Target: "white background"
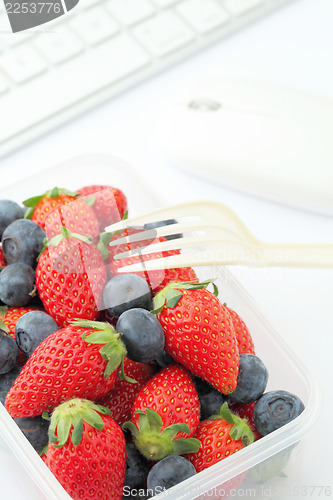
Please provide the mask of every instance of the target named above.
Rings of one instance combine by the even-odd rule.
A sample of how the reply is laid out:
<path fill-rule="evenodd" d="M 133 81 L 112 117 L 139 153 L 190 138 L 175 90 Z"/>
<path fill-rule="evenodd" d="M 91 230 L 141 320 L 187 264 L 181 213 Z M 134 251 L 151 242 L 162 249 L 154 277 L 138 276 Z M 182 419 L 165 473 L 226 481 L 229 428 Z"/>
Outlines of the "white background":
<path fill-rule="evenodd" d="M 156 123 L 161 119 L 163 107 L 182 86 L 201 77 L 219 72 L 226 75 L 260 78 L 314 92 L 333 98 L 333 4 L 332 0 L 299 0 L 260 22 L 210 48 L 149 81 L 110 101 L 1 161 L 1 182 L 3 186 L 60 161 L 86 153 L 108 153 L 126 160 L 170 203 L 189 199 L 212 198 L 227 204 L 237 212 L 256 236 L 266 241 L 333 242 L 333 221 L 331 217 L 318 216 L 280 206 L 229 190 L 176 169 L 161 153 L 155 133 Z M 252 269 L 234 268 L 235 273 L 279 331 L 286 337 L 317 375 L 323 393 L 323 405 L 320 419 L 305 441 L 306 458 L 301 465 L 294 480 L 297 485 L 329 485 L 333 488 L 331 440 L 331 417 L 333 413 L 331 359 L 333 351 L 333 270 Z M 310 498 L 325 498 L 316 491 Z"/>

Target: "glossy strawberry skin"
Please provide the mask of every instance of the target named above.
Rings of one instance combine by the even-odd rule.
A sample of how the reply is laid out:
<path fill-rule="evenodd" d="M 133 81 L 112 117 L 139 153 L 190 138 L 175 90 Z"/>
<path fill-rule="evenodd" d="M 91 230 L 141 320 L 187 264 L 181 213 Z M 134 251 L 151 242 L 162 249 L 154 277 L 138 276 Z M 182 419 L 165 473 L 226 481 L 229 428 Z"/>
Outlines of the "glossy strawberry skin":
<path fill-rule="evenodd" d="M 98 317 L 98 311 L 101 305 L 103 290 L 107 280 L 105 265 L 98 249 L 92 244 L 86 243 L 71 237 L 63 239 L 58 246 L 45 248 L 39 259 L 36 271 L 36 286 L 40 297 L 46 310 L 53 318 L 59 326 L 64 326 L 74 319 L 79 318 L 94 320 Z"/>
<path fill-rule="evenodd" d="M 12 417 L 27 417 L 40 415 L 45 411 L 51 411 L 62 402 L 75 396 L 94 400 L 100 398 L 110 391 L 117 378 L 118 370 L 113 371 L 108 378 L 104 377 L 107 361 L 103 359 L 99 351 L 101 344 L 90 344 L 82 339 L 83 333 L 91 334 L 91 329 L 70 325 L 49 335 L 35 350 L 22 369 L 9 392 L 6 399 L 6 408 Z"/>
<path fill-rule="evenodd" d="M 184 423 L 188 425 L 191 433 L 179 432 L 175 437 L 189 438 L 193 435 L 200 421 L 200 405 L 198 395 L 190 374 L 185 368 L 177 364 L 173 364 L 163 369 L 150 380 L 141 390 L 135 400 L 132 412 L 132 422 L 138 426 L 139 418 L 135 411 L 140 410 L 145 411 L 145 409 L 150 408 L 160 415 L 162 419 L 162 428 L 166 428 L 170 425 L 177 423 Z"/>
<path fill-rule="evenodd" d="M 24 307 L 20 308 L 16 307 L 7 307 L 5 315 L 0 314 L 0 320 L 6 325 L 9 330 L 9 334 L 15 341 L 15 329 L 18 319 L 28 312 L 32 311 L 37 310 L 37 308 L 29 307 Z M 27 361 L 27 356 L 19 348 L 19 355 L 18 359 L 17 364 L 22 365 Z"/>
<path fill-rule="evenodd" d="M 154 243 L 166 241 L 164 237 L 159 238 L 117 245 L 109 247 L 108 271 L 111 277 L 118 273 L 118 269 L 123 266 L 150 260 L 157 258 L 162 258 L 179 254 L 179 250 L 170 250 L 159 253 L 149 254 L 142 256 L 138 252 L 138 256 L 134 256 L 126 259 L 117 260 L 113 259 L 116 254 L 130 250 L 146 247 Z M 198 280 L 195 271 L 189 267 L 187 268 L 179 268 L 140 272 L 135 273 L 145 279 L 149 285 L 154 295 L 165 287 L 168 283 L 176 281 L 190 281 L 197 282 Z M 114 235 L 113 240 L 134 234 L 139 232 L 140 230 L 129 228 Z"/>
<path fill-rule="evenodd" d="M 121 500 L 123 496 L 123 488 L 126 470 L 126 448 L 124 435 L 120 428 L 109 415 L 102 415 L 104 426 L 100 431 L 83 421 L 83 431 L 81 443 L 74 446 L 70 438 L 59 450 L 49 443 L 47 455 L 46 464 L 57 479 L 62 485 L 73 500 L 80 499 L 94 499 Z"/>
<path fill-rule="evenodd" d="M 125 422 L 131 419 L 133 404 L 138 394 L 144 385 L 154 376 L 155 368 L 153 364 L 147 364 L 133 361 L 126 357 L 125 356 L 124 365 L 124 371 L 127 376 L 135 380 L 137 383 L 132 383 L 122 379 L 118 378 L 115 384 L 109 393 L 99 400 L 96 403 L 108 408 L 111 412 L 110 414 L 117 424 L 121 426 Z"/>
<path fill-rule="evenodd" d="M 245 353 L 255 354 L 254 342 L 250 333 L 245 323 L 242 319 L 238 314 L 238 313 L 231 309 L 232 308 L 227 307 L 235 330 L 238 345 L 240 354 Z"/>
<path fill-rule="evenodd" d="M 89 199 L 93 194 L 94 203 L 91 205 L 93 210 L 99 223 L 99 227 L 101 232 L 105 231 L 105 227 L 111 224 L 122 220 L 127 210 L 127 200 L 125 194 L 119 189 L 114 187 L 102 185 L 90 185 L 82 188 L 76 191 L 83 197 Z"/>
<path fill-rule="evenodd" d="M 194 290 L 181 290 L 183 295 L 174 308 L 164 307 L 157 316 L 163 328 L 166 340 L 165 351 L 194 374 L 204 379 L 223 394 L 228 394 L 234 391 L 237 384 L 237 380 L 239 364 L 239 353 L 234 328 L 228 311 L 213 294 L 204 288 Z"/>
<path fill-rule="evenodd" d="M 233 424 L 228 423 L 222 419 L 218 418 L 216 419 L 206 419 L 200 423 L 194 435 L 194 437 L 200 441 L 202 445 L 198 452 L 187 454 L 186 458 L 192 462 L 197 472 L 200 472 L 245 447 L 241 440 L 236 441 L 230 437 L 229 433 L 233 426 Z"/>
<path fill-rule="evenodd" d="M 90 206 L 83 200 L 77 197 L 61 193 L 58 197 L 52 197 L 45 195 L 37 204 L 34 209 L 32 216 L 32 220 L 43 228 L 46 234 L 49 239 L 60 233 L 61 227 L 65 227 L 74 233 L 85 235 L 89 235 L 97 240 L 99 233 L 98 221 L 94 212 Z"/>

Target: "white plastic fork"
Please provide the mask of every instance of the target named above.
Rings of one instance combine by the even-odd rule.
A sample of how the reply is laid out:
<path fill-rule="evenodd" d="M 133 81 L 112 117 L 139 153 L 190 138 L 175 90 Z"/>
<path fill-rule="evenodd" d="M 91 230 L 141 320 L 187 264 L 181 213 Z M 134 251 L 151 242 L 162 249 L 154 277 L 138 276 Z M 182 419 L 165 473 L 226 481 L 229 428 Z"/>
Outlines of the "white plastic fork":
<path fill-rule="evenodd" d="M 165 250 L 185 249 L 185 253 L 164 257 L 146 261 L 142 258 L 138 263 L 122 266 L 118 271 L 123 273 L 193 266 L 238 264 L 252 266 L 318 267 L 323 268 L 333 267 L 333 244 L 274 244 L 262 242 L 252 234 L 237 215 L 228 207 L 217 202 L 207 201 L 196 201 L 164 208 L 119 222 L 105 228 L 106 232 L 111 232 L 169 219 L 176 219 L 176 223 L 138 232 L 125 237 L 116 239 L 110 242 L 109 246 L 118 246 L 123 244 L 157 238 L 161 236 L 180 234 L 180 238 L 159 242 L 154 242 L 145 246 L 115 255 L 115 259 L 125 259 L 134 256 L 143 256 L 149 254 L 160 254 Z"/>

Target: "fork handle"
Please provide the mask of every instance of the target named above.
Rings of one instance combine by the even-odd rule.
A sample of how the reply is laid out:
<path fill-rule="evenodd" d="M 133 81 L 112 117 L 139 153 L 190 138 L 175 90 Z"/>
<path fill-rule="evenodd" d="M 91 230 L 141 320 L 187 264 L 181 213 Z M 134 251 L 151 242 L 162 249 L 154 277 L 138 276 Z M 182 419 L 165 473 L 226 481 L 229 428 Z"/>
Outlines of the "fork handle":
<path fill-rule="evenodd" d="M 270 244 L 266 243 L 258 247 L 249 248 L 247 251 L 247 258 L 245 263 L 250 264 L 253 258 L 253 265 L 257 266 L 262 264 L 277 267 L 311 267 L 328 268 L 333 267 L 333 244 Z"/>

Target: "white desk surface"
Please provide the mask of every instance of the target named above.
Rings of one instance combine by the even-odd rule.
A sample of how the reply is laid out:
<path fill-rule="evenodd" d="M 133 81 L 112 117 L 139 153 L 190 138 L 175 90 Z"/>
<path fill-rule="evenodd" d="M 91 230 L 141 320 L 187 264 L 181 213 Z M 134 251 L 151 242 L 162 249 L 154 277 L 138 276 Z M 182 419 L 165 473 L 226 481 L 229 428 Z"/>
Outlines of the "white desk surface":
<path fill-rule="evenodd" d="M 163 104 L 171 99 L 178 88 L 189 81 L 218 72 L 225 75 L 260 78 L 314 92 L 333 98 L 333 69 L 332 65 L 333 43 L 333 2 L 329 0 L 298 0 L 270 17 L 225 40 L 119 97 L 101 106 L 1 161 L 1 182 L 3 186 L 65 159 L 92 152 L 106 153 L 125 159 L 171 203 L 183 200 L 209 198 L 228 204 L 238 213 L 257 236 L 266 241 L 333 242 L 333 218 L 318 216 L 280 206 L 229 190 L 177 170 L 161 155 L 155 135 L 155 124 L 160 118 Z M 252 269 L 234 268 L 234 273 L 253 296 L 271 321 L 290 341 L 317 374 L 323 393 L 323 405 L 321 417 L 305 442 L 306 456 L 295 478 L 295 484 L 307 488 L 307 497 L 311 496 L 310 486 L 330 486 L 333 495 L 332 454 L 329 443 L 331 439 L 331 420 L 333 412 L 331 358 L 333 351 L 333 270 Z M 321 498 L 318 488 L 311 498 Z"/>

